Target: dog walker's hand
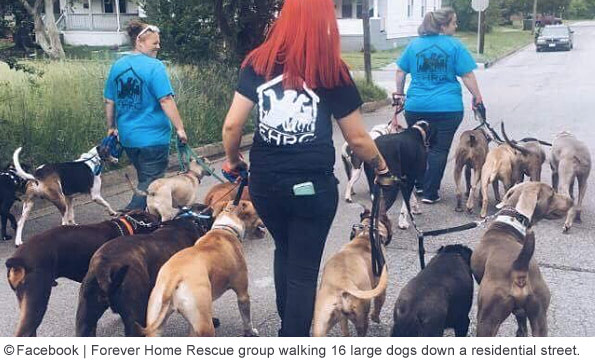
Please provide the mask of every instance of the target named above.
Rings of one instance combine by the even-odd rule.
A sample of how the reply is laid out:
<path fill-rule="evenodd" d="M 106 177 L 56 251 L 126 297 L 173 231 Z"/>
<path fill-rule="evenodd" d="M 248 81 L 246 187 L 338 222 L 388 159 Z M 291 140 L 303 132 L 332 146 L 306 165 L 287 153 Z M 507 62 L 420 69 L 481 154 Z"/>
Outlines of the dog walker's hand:
<path fill-rule="evenodd" d="M 380 170 L 378 171 L 376 175 L 375 182 L 377 184 L 384 188 L 386 187 L 390 188 L 391 187 L 396 183 L 396 179 L 395 178 L 390 172 L 388 168 L 384 168 L 386 169 Z"/>
<path fill-rule="evenodd" d="M 238 178 L 247 179 L 248 177 L 248 167 L 246 163 L 241 159 L 238 164 L 231 165 L 226 159 L 223 164 L 221 169 L 223 176 L 231 182 L 235 182 Z"/>

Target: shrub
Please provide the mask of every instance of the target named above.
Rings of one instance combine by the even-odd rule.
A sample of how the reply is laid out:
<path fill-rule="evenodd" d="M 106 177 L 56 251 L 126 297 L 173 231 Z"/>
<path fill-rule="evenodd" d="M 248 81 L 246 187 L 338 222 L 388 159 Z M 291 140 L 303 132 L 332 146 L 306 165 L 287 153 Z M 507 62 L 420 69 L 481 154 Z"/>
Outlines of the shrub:
<path fill-rule="evenodd" d="M 377 101 L 386 99 L 388 96 L 386 90 L 380 87 L 373 83 L 367 83 L 364 78 L 355 78 L 354 80 L 357 87 L 364 102 Z"/>

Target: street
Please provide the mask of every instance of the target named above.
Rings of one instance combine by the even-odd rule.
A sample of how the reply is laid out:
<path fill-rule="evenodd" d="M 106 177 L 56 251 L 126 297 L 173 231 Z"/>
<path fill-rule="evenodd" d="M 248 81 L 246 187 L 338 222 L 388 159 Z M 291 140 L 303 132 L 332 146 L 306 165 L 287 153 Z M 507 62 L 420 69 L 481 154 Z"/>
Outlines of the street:
<path fill-rule="evenodd" d="M 575 31 L 574 50 L 567 52 L 551 52 L 537 53 L 532 45 L 484 70 L 477 70 L 476 74 L 487 110 L 487 118 L 495 129 L 504 120 L 508 136 L 517 139 L 529 136 L 551 142 L 555 134 L 563 130 L 570 131 L 587 144 L 595 155 L 595 125 L 590 106 L 595 103 L 595 70 L 592 65 L 595 54 L 595 22 L 584 22 L 573 27 Z M 592 173 L 583 207 L 583 223 L 574 225 L 569 234 L 562 234 L 563 220 L 543 220 L 535 226 L 536 240 L 535 258 L 539 261 L 542 274 L 552 293 L 548 316 L 549 336 L 595 336 L 595 239 L 591 232 L 595 227 L 595 177 Z M 248 240 L 243 243 L 250 275 L 250 290 L 253 321 L 261 336 L 276 336 L 279 324 L 275 306 L 272 263 L 273 241 L 269 237 L 259 240 Z M 388 249 L 389 283 L 386 302 L 381 314 L 382 324 L 371 323 L 367 336 L 388 336 L 391 328 L 393 307 L 400 290 L 419 270 L 417 239 L 412 228 L 404 231 L 398 229 L 396 223 L 399 206 L 399 201 L 390 211 L 394 234 Z M 54 288 L 44 320 L 38 330 L 37 336 L 74 336 L 75 315 L 79 284 L 66 279 L 58 279 L 58 286 Z M 415 219 L 422 230 L 438 229 L 462 224 L 479 218 L 477 205 L 473 214 L 455 212 L 452 150 L 441 188 L 442 201 L 434 205 L 420 205 L 423 213 Z M 351 225 L 359 221 L 360 206 L 342 201 L 346 178 L 340 161 L 339 150 L 343 142 L 340 131 L 335 125 L 334 138 L 337 153 L 335 173 L 339 180 L 340 200 L 336 218 L 327 241 L 322 265 L 349 240 Z M 218 336 L 241 336 L 241 321 L 234 293 L 229 292 L 214 303 L 214 315 L 222 321 L 216 332 Z M 4 309 L 0 322 L 0 336 L 12 336 L 18 320 L 18 301 L 5 279 L 0 286 L 0 301 Z M 426 239 L 426 264 L 441 245 L 460 243 L 475 248 L 486 226 L 472 230 Z M 52 213 L 26 222 L 24 241 L 32 235 L 58 225 L 60 220 L 57 210 L 52 207 Z M 90 223 L 109 218 L 101 206 L 92 203 L 76 207 L 75 214 L 78 223 Z M 99 323 L 97 336 L 123 336 L 123 326 L 119 318 L 108 310 Z M 189 326 L 180 315 L 174 313 L 165 327 L 164 336 L 186 336 Z M 367 128 L 390 120 L 392 109 L 387 107 L 364 116 Z M 116 209 L 124 207 L 132 194 L 123 183 L 119 193 L 105 198 Z M 458 132 L 477 126 L 469 109 L 469 95 L 465 89 L 466 116 Z M 355 186 L 354 200 L 368 204 L 367 187 L 362 179 Z M 515 336 L 516 322 L 510 316 L 500 329 L 499 336 Z M 395 72 L 383 71 L 375 74 L 375 80 L 390 89 Z M 3 263 L 14 252 L 14 242 L 0 242 L 0 258 Z M 477 309 L 475 300 L 470 314 L 471 324 L 468 336 L 474 336 Z M 542 181 L 551 184 L 551 174 L 547 160 L 543 166 Z M 204 194 L 217 181 L 210 176 L 202 183 Z M 490 189 L 490 213 L 495 212 L 493 194 Z M 338 325 L 330 334 L 336 336 L 340 333 Z M 217 172 L 221 161 L 216 161 Z M 456 148 L 457 136 L 452 148 Z M 452 329 L 446 335 L 453 336 Z"/>

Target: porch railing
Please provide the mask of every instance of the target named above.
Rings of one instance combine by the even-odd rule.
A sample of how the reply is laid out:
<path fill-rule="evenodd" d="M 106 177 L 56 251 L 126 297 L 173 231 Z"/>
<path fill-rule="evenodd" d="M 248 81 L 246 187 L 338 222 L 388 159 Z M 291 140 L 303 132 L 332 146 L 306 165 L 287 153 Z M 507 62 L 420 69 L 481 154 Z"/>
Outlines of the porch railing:
<path fill-rule="evenodd" d="M 116 31 L 118 27 L 116 14 L 66 14 L 63 20 L 63 24 L 62 29 L 67 31 L 71 30 L 96 31 Z M 122 31 L 129 21 L 134 18 L 138 18 L 138 14 L 120 14 L 120 27 Z"/>

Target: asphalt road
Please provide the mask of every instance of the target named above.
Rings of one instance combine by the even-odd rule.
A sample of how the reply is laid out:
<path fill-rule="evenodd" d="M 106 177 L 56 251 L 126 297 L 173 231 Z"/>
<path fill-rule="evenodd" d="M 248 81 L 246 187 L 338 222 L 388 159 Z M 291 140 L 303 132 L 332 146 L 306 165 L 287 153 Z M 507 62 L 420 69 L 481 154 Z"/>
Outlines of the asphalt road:
<path fill-rule="evenodd" d="M 536 53 L 534 47 L 530 46 L 487 69 L 476 71 L 488 112 L 488 118 L 494 124 L 505 121 L 509 135 L 515 138 L 532 136 L 550 141 L 557 132 L 568 129 L 594 149 L 595 126 L 590 106 L 594 103 L 595 75 L 591 60 L 595 57 L 595 23 L 583 23 L 575 26 L 575 49 L 569 52 Z M 536 226 L 537 241 L 535 254 L 552 295 L 551 304 L 548 313 L 550 336 L 595 336 L 595 306 L 592 301 L 595 294 L 595 239 L 591 232 L 594 228 L 595 202 L 593 192 L 595 177 L 591 176 L 584 206 L 582 224 L 576 224 L 568 235 L 562 235 L 562 220 L 543 221 Z M 275 309 L 272 270 L 273 245 L 270 238 L 244 242 L 249 270 L 253 320 L 262 336 L 276 336 L 279 322 Z M 387 300 L 381 314 L 382 324 L 371 323 L 368 336 L 387 336 L 390 330 L 393 306 L 400 290 L 419 270 L 417 255 L 417 242 L 412 229 L 398 230 L 394 221 L 395 238 L 387 249 L 390 277 Z M 38 331 L 39 336 L 73 336 L 79 283 L 59 278 L 59 286 L 54 288 L 45 318 Z M 417 217 L 419 227 L 425 230 L 452 226 L 477 219 L 477 212 L 472 215 L 454 212 L 455 202 L 451 160 L 446 171 L 441 192 L 442 202 L 434 205 L 422 205 L 423 214 Z M 325 250 L 323 262 L 348 241 L 351 224 L 358 222 L 359 206 L 341 201 Z M 214 313 L 223 323 L 217 330 L 217 336 L 237 336 L 241 334 L 241 323 L 235 296 L 229 292 L 215 302 Z M 17 301 L 7 282 L 3 280 L 0 289 L 0 300 L 3 310 L 0 320 L 0 336 L 10 336 L 14 332 L 18 318 Z M 426 244 L 426 262 L 441 245 L 463 242 L 472 248 L 476 246 L 485 228 L 427 239 Z M 123 336 L 123 327 L 118 316 L 106 311 L 98 327 L 98 336 Z M 25 239 L 60 223 L 57 212 L 27 222 L 25 232 Z M 97 204 L 77 206 L 75 212 L 77 223 L 92 223 L 108 217 Z M 173 315 L 167 323 L 165 336 L 185 336 L 189 327 L 179 315 Z M 387 108 L 365 116 L 367 127 L 388 121 L 391 109 Z M 106 198 L 115 208 L 124 207 L 131 193 L 122 185 L 121 193 Z M 515 336 L 516 325 L 510 317 L 500 329 L 499 336 Z M 12 242 L 1 242 L 0 259 L 4 262 L 15 250 Z M 390 87 L 394 72 L 379 72 L 374 75 L 378 81 Z M 356 185 L 355 201 L 366 202 L 366 187 L 362 181 Z M 344 190 L 345 178 L 337 152 L 336 174 L 341 182 L 338 189 Z M 475 122 L 468 113 L 459 131 L 475 127 Z M 469 335 L 475 335 L 476 305 L 470 312 L 471 324 Z M 550 170 L 545 163 L 542 179 L 550 184 Z M 335 131 L 335 142 L 337 149 L 343 142 L 339 131 Z M 205 192 L 215 181 L 209 178 L 200 189 Z M 396 221 L 396 205 L 390 212 Z M 495 212 L 492 200 L 489 212 Z M 331 335 L 339 335 L 336 327 Z"/>

